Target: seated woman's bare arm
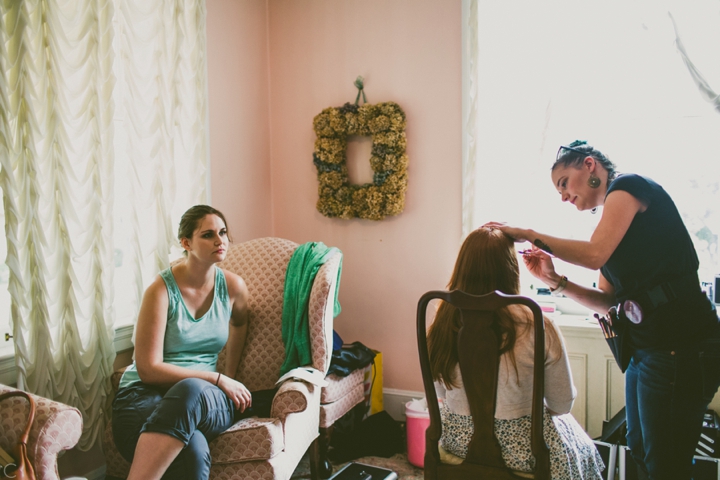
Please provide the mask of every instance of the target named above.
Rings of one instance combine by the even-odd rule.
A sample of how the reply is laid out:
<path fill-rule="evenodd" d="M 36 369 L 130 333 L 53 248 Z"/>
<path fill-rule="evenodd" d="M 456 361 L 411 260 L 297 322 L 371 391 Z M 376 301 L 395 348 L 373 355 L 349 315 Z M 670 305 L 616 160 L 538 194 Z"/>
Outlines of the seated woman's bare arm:
<path fill-rule="evenodd" d="M 229 335 L 226 347 L 226 359 L 224 372 L 225 376 L 221 378 L 221 383 L 228 388 L 226 392 L 238 409 L 242 410 L 251 405 L 250 394 L 242 383 L 235 381 L 237 370 L 244 346 L 247 334 L 248 322 L 248 301 L 249 295 L 246 284 L 242 278 L 234 273 L 223 270 L 225 274 L 229 298 L 232 305 L 231 316 L 229 323 Z"/>
<path fill-rule="evenodd" d="M 164 348 L 164 338 L 167 322 L 168 300 L 167 289 L 163 280 L 159 276 L 145 292 L 137 324 L 135 352 L 135 361 L 139 377 L 144 383 L 169 386 L 187 378 L 200 378 L 220 387 L 233 402 L 236 408 L 242 411 L 251 404 L 251 395 L 244 385 L 230 377 L 220 375 L 216 372 L 195 370 L 172 365 L 164 362 L 163 354 Z M 244 343 L 244 334 L 241 342 Z"/>

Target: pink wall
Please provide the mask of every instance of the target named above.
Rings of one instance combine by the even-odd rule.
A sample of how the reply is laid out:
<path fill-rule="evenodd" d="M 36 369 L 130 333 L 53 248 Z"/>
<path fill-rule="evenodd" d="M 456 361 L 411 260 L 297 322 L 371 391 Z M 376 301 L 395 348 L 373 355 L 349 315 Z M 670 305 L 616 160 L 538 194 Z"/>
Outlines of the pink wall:
<path fill-rule="evenodd" d="M 208 0 L 207 5 L 207 49 L 209 108 L 209 132 L 211 167 L 211 203 L 225 214 L 235 242 L 272 235 L 269 123 L 269 95 L 267 33 L 267 0 Z"/>
<path fill-rule="evenodd" d="M 347 342 L 358 340 L 384 353 L 384 387 L 407 390 L 422 390 L 415 340 L 415 310 L 420 295 L 428 290 L 443 288 L 448 281 L 461 238 L 461 3 L 444 0 L 273 0 L 208 0 L 208 48 L 213 204 L 226 209 L 235 222 L 254 236 L 268 235 L 266 221 L 272 219 L 272 234 L 299 242 L 318 241 L 340 248 L 345 255 L 340 297 L 343 311 L 336 321 L 336 329 Z M 312 163 L 314 136 L 311 120 L 324 108 L 354 101 L 357 91 L 352 84 L 358 74 L 364 76 L 369 102 L 396 101 L 407 113 L 409 189 L 403 214 L 380 221 L 326 219 L 315 210 L 317 195 L 316 170 Z M 269 78 L 261 53 L 264 31 L 268 39 Z M 271 218 L 267 198 L 268 180 L 272 187 Z M 226 175 L 259 175 L 234 181 Z M 259 112 L 269 95 L 268 113 Z M 246 206 L 255 201 L 260 207 L 249 212 Z M 268 21 L 263 18 L 263 5 L 267 5 Z"/>
<path fill-rule="evenodd" d="M 336 329 L 347 342 L 358 340 L 383 352 L 385 387 L 422 391 L 415 339 L 415 312 L 418 299 L 427 290 L 445 287 L 461 240 L 461 3 L 444 0 L 270 0 L 269 13 L 272 168 L 274 213 L 273 226 L 274 234 L 297 242 L 320 241 L 339 248 L 345 253 L 340 299 L 343 310 L 336 322 Z M 407 113 L 409 186 L 404 213 L 381 221 L 327 219 L 316 211 L 317 181 L 312 159 L 314 136 L 312 118 L 324 108 L 354 101 L 357 91 L 352 83 L 358 75 L 363 75 L 369 103 L 396 101 Z"/>

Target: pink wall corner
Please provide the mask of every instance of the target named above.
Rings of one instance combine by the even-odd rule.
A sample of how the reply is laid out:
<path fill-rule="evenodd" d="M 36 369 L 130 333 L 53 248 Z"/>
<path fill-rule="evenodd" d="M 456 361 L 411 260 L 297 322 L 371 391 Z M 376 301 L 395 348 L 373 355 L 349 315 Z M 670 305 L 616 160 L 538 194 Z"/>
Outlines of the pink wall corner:
<path fill-rule="evenodd" d="M 225 214 L 235 242 L 272 235 L 272 225 L 269 116 L 268 42 L 267 0 L 207 0 L 207 47 L 211 189 L 211 203 Z"/>
<path fill-rule="evenodd" d="M 385 388 L 422 390 L 415 334 L 415 314 L 418 298 L 426 291 L 446 287 L 461 240 L 461 2 L 438 0 L 274 0 L 269 3 L 270 92 L 273 224 L 273 234 L 299 242 L 318 241 L 340 248 L 345 254 L 340 296 L 343 311 L 335 322 L 336 329 L 346 342 L 359 341 L 383 352 Z M 357 92 L 352 83 L 358 75 L 363 75 L 369 103 L 395 101 L 406 111 L 409 164 L 409 186 L 404 213 L 381 221 L 327 219 L 316 211 L 317 181 L 312 156 L 315 137 L 312 126 L 313 117 L 324 108 L 354 101 Z"/>

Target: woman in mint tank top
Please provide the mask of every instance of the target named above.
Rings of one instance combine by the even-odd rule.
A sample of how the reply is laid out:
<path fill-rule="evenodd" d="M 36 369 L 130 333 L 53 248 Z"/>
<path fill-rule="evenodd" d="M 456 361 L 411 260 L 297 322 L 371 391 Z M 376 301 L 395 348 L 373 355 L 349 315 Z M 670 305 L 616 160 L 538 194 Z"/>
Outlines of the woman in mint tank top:
<path fill-rule="evenodd" d="M 197 205 L 186 211 L 180 222 L 178 237 L 186 255 L 183 261 L 161 272 L 145 292 L 136 327 L 135 362 L 124 373 L 113 406 L 113 435 L 118 451 L 132 464 L 128 479 L 208 479 L 210 466 L 209 442 L 232 425 L 235 414 L 245 412 L 252 406 L 252 396 L 245 386 L 234 379 L 247 333 L 247 288 L 242 278 L 215 265 L 226 257 L 229 240 L 227 225 L 222 212 L 205 205 Z M 227 344 L 227 358 L 224 372 L 216 372 L 218 353 Z"/>

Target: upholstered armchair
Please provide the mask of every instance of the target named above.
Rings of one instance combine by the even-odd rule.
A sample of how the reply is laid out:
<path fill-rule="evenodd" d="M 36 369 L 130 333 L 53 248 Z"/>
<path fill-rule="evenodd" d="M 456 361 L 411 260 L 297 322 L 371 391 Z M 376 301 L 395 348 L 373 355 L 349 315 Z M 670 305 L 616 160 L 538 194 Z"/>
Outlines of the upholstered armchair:
<path fill-rule="evenodd" d="M 276 480 L 289 479 L 305 452 L 313 445 L 311 460 L 314 478 L 317 478 L 317 442 L 320 420 L 320 388 L 300 381 L 289 380 L 283 383 L 273 401 L 270 419 L 254 417 L 241 420 L 210 443 L 212 461 L 210 479 L 259 479 Z M 287 264 L 298 245 L 292 241 L 276 238 L 262 238 L 231 246 L 226 258 L 220 266 L 241 276 L 248 286 L 250 315 L 246 342 L 237 373 L 237 379 L 242 382 L 252 391 L 274 388 L 285 354 L 281 328 L 284 286 Z M 333 306 L 341 255 L 335 254 L 318 271 L 311 291 L 309 303 L 309 320 L 313 367 L 324 373 L 328 371 L 332 350 Z M 119 454 L 112 439 L 111 423 L 107 425 L 104 440 L 104 446 L 107 463 L 107 475 L 125 478 L 130 466 Z M 224 349 L 220 355 L 218 369 L 222 371 L 225 359 Z"/>
<path fill-rule="evenodd" d="M 31 428 L 27 446 L 29 458 L 35 470 L 37 480 L 59 480 L 57 461 L 58 454 L 62 451 L 71 449 L 76 445 L 81 435 L 83 426 L 82 417 L 78 409 L 35 395 L 31 395 L 36 404 L 35 418 Z M 12 452 L 27 424 L 28 404 L 25 398 L 19 397 L 11 397 L 0 402 L 0 445 L 6 452 Z M 0 394 L 17 389 L 0 384 Z"/>

